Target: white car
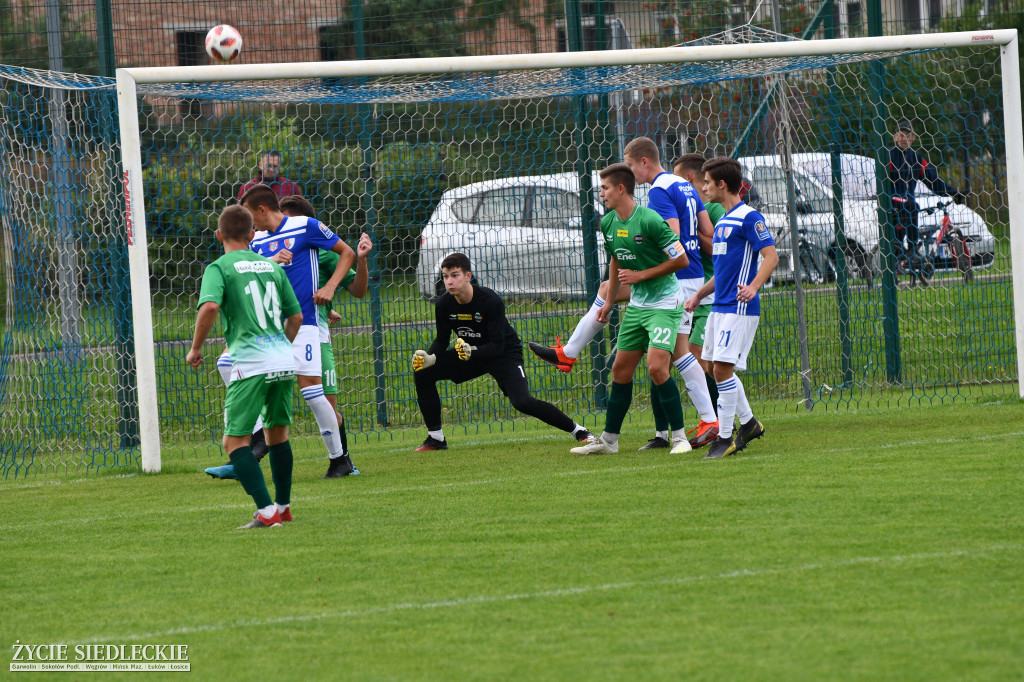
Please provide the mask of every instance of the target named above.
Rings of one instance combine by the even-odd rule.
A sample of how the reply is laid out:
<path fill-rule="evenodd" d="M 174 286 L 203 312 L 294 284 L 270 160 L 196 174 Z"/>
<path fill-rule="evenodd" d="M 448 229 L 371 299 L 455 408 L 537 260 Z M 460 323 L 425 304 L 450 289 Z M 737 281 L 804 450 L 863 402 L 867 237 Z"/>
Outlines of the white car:
<path fill-rule="evenodd" d="M 805 278 L 815 283 L 834 277 L 836 250 L 830 155 L 825 153 L 802 153 L 792 155 L 797 219 L 803 254 L 801 263 Z M 880 242 L 874 160 L 863 156 L 841 153 L 844 228 L 848 245 L 846 259 L 850 275 L 869 281 L 881 271 Z M 759 193 L 760 201 L 759 211 L 763 214 L 776 242 L 780 263 L 774 275 L 776 279 L 793 280 L 794 261 L 787 208 L 787 184 L 779 156 L 751 156 L 738 159 Z M 953 228 L 959 229 L 965 237 L 974 267 L 987 267 L 994 261 L 995 240 L 980 215 L 966 206 L 951 204 L 947 209 Z M 919 182 L 916 194 L 922 212 L 919 217 L 922 248 L 943 220 L 941 211 L 925 212 L 948 199 L 934 194 Z M 946 245 L 939 245 L 934 255 L 936 269 L 952 269 L 956 264 Z"/>
<path fill-rule="evenodd" d="M 450 253 L 463 252 L 470 258 L 474 275 L 486 286 L 505 296 L 568 299 L 586 297 L 586 269 L 578 177 L 574 172 L 548 175 L 524 176 L 490 180 L 455 188 L 445 192 L 422 232 L 416 281 L 422 296 L 434 301 L 444 290 L 440 283 L 440 262 Z M 607 260 L 600 235 L 595 232 L 599 276 L 603 276 Z M 599 196 L 599 177 L 593 173 L 593 206 L 599 217 L 605 210 Z M 637 200 L 646 205 L 646 186 L 636 188 Z"/>

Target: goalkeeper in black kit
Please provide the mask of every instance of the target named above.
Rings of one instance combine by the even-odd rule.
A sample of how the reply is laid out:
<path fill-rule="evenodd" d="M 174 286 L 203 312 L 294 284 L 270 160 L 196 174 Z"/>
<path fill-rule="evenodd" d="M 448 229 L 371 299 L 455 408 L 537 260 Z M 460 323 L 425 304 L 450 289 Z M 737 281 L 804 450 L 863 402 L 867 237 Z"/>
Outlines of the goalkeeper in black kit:
<path fill-rule="evenodd" d="M 531 396 L 524 369 L 521 341 L 506 317 L 502 300 L 492 289 L 472 284 L 471 263 L 466 255 L 454 252 L 441 262 L 441 272 L 446 291 L 436 305 L 437 337 L 427 350 L 416 350 L 412 361 L 418 401 L 429 435 L 416 452 L 447 449 L 447 442 L 442 431 L 440 398 L 436 386 L 437 381 L 448 380 L 458 384 L 488 374 L 492 376 L 515 409 L 573 435 L 577 441 L 584 441 L 591 435 L 587 429 L 574 421 L 555 406 Z M 448 348 L 453 331 L 456 336 L 454 348 Z"/>

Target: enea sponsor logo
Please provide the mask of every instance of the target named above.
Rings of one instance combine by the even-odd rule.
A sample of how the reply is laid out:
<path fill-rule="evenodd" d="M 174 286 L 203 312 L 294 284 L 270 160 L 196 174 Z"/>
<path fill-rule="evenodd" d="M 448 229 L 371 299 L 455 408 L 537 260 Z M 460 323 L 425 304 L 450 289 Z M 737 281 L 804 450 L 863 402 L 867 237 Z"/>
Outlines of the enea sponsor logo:
<path fill-rule="evenodd" d="M 626 249 L 617 249 L 615 253 L 616 259 L 620 261 L 631 261 L 636 260 L 636 256 L 630 251 Z"/>

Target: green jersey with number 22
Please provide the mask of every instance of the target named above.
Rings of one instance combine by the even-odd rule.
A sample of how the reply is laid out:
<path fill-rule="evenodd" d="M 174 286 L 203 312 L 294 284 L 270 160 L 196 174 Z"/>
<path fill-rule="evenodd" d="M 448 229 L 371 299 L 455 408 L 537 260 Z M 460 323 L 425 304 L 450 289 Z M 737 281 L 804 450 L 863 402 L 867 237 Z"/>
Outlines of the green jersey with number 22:
<path fill-rule="evenodd" d="M 656 266 L 683 253 L 683 248 L 678 237 L 664 220 L 653 210 L 638 205 L 626 221 L 621 221 L 615 211 L 610 211 L 601 219 L 601 228 L 605 242 L 606 252 L 616 257 L 620 269 L 640 271 Z M 675 309 L 681 304 L 680 288 L 675 273 L 669 273 L 660 277 L 633 284 L 629 306 L 646 308 Z"/>

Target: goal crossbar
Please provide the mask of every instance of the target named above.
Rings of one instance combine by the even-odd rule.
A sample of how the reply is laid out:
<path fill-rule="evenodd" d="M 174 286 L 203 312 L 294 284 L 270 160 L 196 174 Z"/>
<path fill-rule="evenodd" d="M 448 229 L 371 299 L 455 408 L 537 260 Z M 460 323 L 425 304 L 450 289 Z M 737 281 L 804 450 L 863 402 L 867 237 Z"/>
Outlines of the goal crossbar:
<path fill-rule="evenodd" d="M 296 63 L 129 68 L 117 70 L 118 76 L 130 77 L 138 84 L 360 77 L 366 77 L 553 69 L 746 60 L 792 57 L 805 57 L 863 53 L 874 55 L 887 52 L 904 53 L 925 50 L 958 48 L 982 45 L 1006 45 L 1017 38 L 1016 28 L 989 31 L 977 31 L 766 43 L 713 45 L 639 49 L 456 57 Z"/>

